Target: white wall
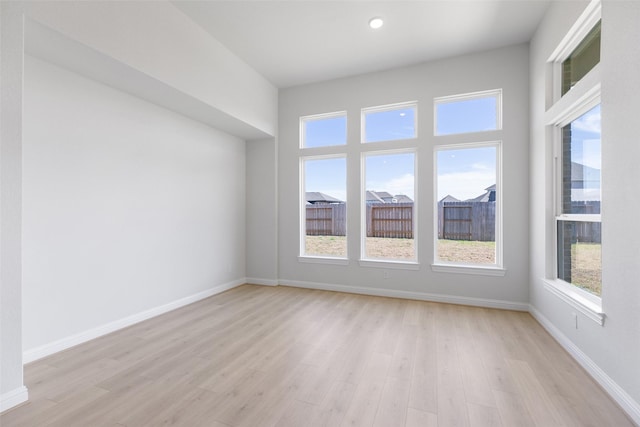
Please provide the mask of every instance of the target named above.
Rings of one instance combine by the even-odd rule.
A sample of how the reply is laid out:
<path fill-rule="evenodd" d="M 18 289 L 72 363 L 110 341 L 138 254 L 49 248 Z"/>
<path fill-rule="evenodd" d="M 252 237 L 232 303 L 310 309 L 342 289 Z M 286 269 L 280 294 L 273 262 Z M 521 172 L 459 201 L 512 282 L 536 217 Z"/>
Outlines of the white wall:
<path fill-rule="evenodd" d="M 528 300 L 528 159 L 528 45 L 519 45 L 410 67 L 282 90 L 279 97 L 278 183 L 279 201 L 279 282 L 310 286 L 329 286 L 338 289 L 404 295 L 469 303 L 490 304 L 526 309 Z M 490 139 L 503 139 L 504 255 L 505 277 L 496 277 L 432 272 L 433 250 L 433 148 L 437 140 L 433 136 L 433 97 L 499 88 L 503 88 L 504 130 L 491 133 Z M 360 197 L 359 138 L 361 108 L 413 100 L 418 100 L 419 137 L 418 162 L 418 187 L 419 271 L 389 270 L 390 279 L 384 279 L 382 269 L 359 266 L 359 209 L 357 201 Z M 298 262 L 299 248 L 299 116 L 341 111 L 348 111 L 348 199 L 351 203 L 348 214 L 348 241 L 350 262 L 349 266 L 309 264 Z M 467 136 L 467 142 L 480 141 L 488 135 Z M 452 140 L 445 137 L 438 140 L 442 143 Z"/>
<path fill-rule="evenodd" d="M 0 2 L 0 411 L 27 400 L 27 391 L 23 384 L 21 340 L 21 330 L 21 185 L 22 173 L 21 169 L 22 115 L 22 93 L 21 89 L 23 53 L 23 25 L 19 8 L 11 2 Z"/>
<path fill-rule="evenodd" d="M 637 122 L 640 111 L 640 44 L 640 5 L 636 2 L 604 1 L 602 7 L 602 51 L 600 64 L 602 81 L 602 215 L 603 227 L 602 271 L 603 281 L 602 304 L 606 317 L 603 327 L 587 318 L 545 289 L 543 283 L 544 274 L 553 274 L 547 241 L 552 241 L 553 226 L 548 226 L 553 215 L 551 194 L 552 182 L 552 153 L 550 140 L 545 138 L 545 63 L 586 6 L 586 2 L 561 2 L 553 4 L 531 43 L 531 142 L 530 146 L 531 190 L 531 259 L 530 296 L 532 309 L 543 322 L 634 418 L 640 424 L 640 323 L 640 287 L 637 279 L 640 275 L 640 241 L 634 237 L 638 234 L 637 213 L 640 209 L 640 199 L 635 195 L 640 176 L 637 160 L 640 156 Z M 572 315 L 578 313 L 578 329 Z"/>
<path fill-rule="evenodd" d="M 246 143 L 246 165 L 247 171 L 246 182 L 247 186 L 246 199 L 246 231 L 247 235 L 246 252 L 246 274 L 248 283 L 271 285 L 276 285 L 278 277 L 277 268 L 277 228 L 276 155 L 276 142 L 274 138 L 252 141 Z"/>
<path fill-rule="evenodd" d="M 269 135 L 274 135 L 277 119 L 277 89 L 263 77 L 187 17 L 168 1 L 141 2 L 137 1 L 32 1 L 24 2 L 25 14 L 30 18 L 95 51 L 144 74 L 204 103 Z"/>
<path fill-rule="evenodd" d="M 240 140 L 192 120 L 27 55 L 25 65 L 24 108 L 23 233 L 23 288 L 24 350 L 28 353 L 130 316 L 242 279 L 245 275 L 245 143 Z"/>

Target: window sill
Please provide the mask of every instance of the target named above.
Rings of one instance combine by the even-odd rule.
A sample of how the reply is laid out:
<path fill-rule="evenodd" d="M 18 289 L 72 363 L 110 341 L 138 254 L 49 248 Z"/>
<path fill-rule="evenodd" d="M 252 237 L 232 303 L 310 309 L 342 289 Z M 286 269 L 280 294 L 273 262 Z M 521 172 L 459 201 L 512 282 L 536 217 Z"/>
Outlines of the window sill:
<path fill-rule="evenodd" d="M 560 280 L 544 279 L 544 287 L 549 291 L 580 312 L 603 327 L 605 315 L 602 309 L 601 304 L 591 301 L 583 296 L 569 284 Z"/>
<path fill-rule="evenodd" d="M 413 270 L 419 270 L 420 266 L 416 261 L 396 261 L 384 260 L 364 259 L 360 259 L 359 263 L 361 267 L 368 267 L 390 269 Z"/>
<path fill-rule="evenodd" d="M 506 269 L 494 266 L 487 266 L 487 267 L 471 265 L 449 264 L 439 264 L 435 263 L 431 265 L 432 271 L 437 272 L 450 273 L 463 274 L 487 276 L 500 277 L 506 275 Z"/>
<path fill-rule="evenodd" d="M 350 260 L 346 258 L 332 257 L 310 256 L 298 256 L 298 261 L 304 263 L 326 264 L 337 265 L 348 265 Z"/>

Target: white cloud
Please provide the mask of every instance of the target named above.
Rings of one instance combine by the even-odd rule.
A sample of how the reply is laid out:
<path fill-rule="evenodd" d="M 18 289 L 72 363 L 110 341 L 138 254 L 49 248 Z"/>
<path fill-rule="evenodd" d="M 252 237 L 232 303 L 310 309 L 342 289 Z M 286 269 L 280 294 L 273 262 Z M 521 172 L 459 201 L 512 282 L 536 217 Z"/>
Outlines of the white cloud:
<path fill-rule="evenodd" d="M 438 175 L 438 200 L 448 195 L 455 197 L 461 200 L 467 200 L 478 196 L 484 194 L 486 188 L 492 185 L 496 184 L 495 170 L 486 168 L 477 168 L 470 171 Z"/>
<path fill-rule="evenodd" d="M 379 189 L 372 189 L 378 191 L 386 191 L 393 195 L 398 195 L 403 194 L 415 200 L 414 189 L 414 185 L 415 179 L 413 174 L 408 173 L 400 177 L 395 178 L 382 184 Z"/>
<path fill-rule="evenodd" d="M 572 123 L 572 127 L 578 130 L 595 133 L 601 133 L 601 115 L 599 110 L 597 111 L 591 111 L 582 116 L 573 122 Z"/>

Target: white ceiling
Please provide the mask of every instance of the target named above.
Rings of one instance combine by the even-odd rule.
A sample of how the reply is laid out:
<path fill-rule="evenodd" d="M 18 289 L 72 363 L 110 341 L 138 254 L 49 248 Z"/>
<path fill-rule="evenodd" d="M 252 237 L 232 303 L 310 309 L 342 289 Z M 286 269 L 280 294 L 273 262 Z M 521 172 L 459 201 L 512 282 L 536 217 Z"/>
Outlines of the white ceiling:
<path fill-rule="evenodd" d="M 281 88 L 392 68 L 525 42 L 530 39 L 549 5 L 549 0 L 497 0 L 347 1 L 241 1 L 189 1 L 175 0 L 174 5 L 275 85 Z M 385 19 L 385 24 L 379 31 L 368 28 L 368 19 L 378 15 Z"/>

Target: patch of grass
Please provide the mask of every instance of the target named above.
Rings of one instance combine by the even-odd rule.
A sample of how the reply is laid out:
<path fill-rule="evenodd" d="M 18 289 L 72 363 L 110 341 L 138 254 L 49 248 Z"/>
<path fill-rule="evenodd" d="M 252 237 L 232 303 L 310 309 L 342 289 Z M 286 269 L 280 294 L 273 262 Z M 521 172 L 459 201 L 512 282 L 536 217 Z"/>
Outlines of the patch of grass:
<path fill-rule="evenodd" d="M 366 237 L 366 253 L 368 258 L 406 260 L 415 260 L 415 243 L 414 239 L 398 238 L 386 238 Z"/>
<path fill-rule="evenodd" d="M 495 264 L 495 242 L 456 240 L 451 240 L 439 239 L 437 245 L 438 258 L 443 261 L 470 264 Z"/>
<path fill-rule="evenodd" d="M 306 255 L 327 256 L 347 257 L 347 244 L 345 236 L 306 236 L 305 245 Z"/>
<path fill-rule="evenodd" d="M 601 245 L 596 243 L 577 243 L 572 246 L 572 253 L 571 280 L 574 285 L 584 289 L 596 295 L 601 295 Z M 477 264 L 495 264 L 495 242 L 466 241 L 462 240 L 443 240 L 438 240 L 437 248 L 439 259 L 450 262 Z M 375 238 L 366 238 L 366 246 L 367 256 L 371 258 L 390 259 L 415 259 L 415 241 L 411 239 Z M 306 236 L 306 255 L 347 257 L 347 244 L 345 236 Z"/>
<path fill-rule="evenodd" d="M 600 296 L 602 287 L 601 276 L 601 243 L 585 243 L 579 242 L 572 245 L 571 252 L 571 283 L 595 295 Z"/>
<path fill-rule="evenodd" d="M 413 239 L 385 238 L 372 238 L 370 237 L 366 239 L 366 253 L 369 258 L 392 259 L 415 259 L 415 245 Z M 346 236 L 306 236 L 305 247 L 307 255 L 332 256 L 346 256 Z"/>

